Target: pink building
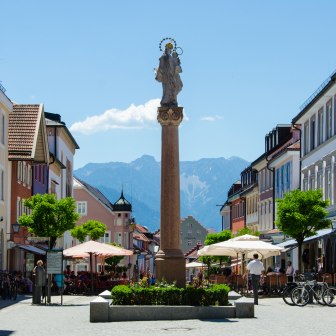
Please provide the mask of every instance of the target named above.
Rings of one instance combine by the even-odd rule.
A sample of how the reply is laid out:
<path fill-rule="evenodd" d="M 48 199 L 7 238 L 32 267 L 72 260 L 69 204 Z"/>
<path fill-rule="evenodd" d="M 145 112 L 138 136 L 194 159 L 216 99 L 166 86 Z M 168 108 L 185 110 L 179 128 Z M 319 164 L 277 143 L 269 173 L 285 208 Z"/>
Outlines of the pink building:
<path fill-rule="evenodd" d="M 133 241 L 131 225 L 131 216 L 132 206 L 125 198 L 122 191 L 120 198 L 113 204 L 96 188 L 89 184 L 75 177 L 73 179 L 73 192 L 77 207 L 77 211 L 80 216 L 80 218 L 77 223 L 79 225 L 89 220 L 96 220 L 106 224 L 106 230 L 105 235 L 98 241 L 105 243 L 111 243 L 113 242 L 122 245 L 124 248 L 133 250 Z M 70 238 L 66 243 L 66 248 L 78 244 L 75 238 L 70 237 Z M 83 270 L 87 269 L 87 266 L 83 265 L 77 269 L 79 270 Z M 126 260 L 125 263 L 132 263 L 132 260 Z"/>

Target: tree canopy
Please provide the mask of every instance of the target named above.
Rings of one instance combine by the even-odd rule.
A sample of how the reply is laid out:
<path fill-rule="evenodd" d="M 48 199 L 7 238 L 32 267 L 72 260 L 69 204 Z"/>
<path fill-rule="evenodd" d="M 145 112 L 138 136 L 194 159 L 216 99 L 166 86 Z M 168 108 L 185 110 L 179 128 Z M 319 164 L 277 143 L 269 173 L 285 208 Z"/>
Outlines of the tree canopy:
<path fill-rule="evenodd" d="M 305 238 L 310 237 L 316 234 L 316 231 L 329 227 L 331 225 L 331 221 L 325 218 L 329 212 L 325 209 L 329 206 L 329 200 L 323 200 L 323 194 L 321 190 L 310 190 L 306 191 L 294 190 L 285 194 L 284 199 L 277 199 L 277 217 L 275 223 L 279 229 L 297 241 L 299 250 L 299 272 L 301 272 L 301 267 L 302 245 Z"/>
<path fill-rule="evenodd" d="M 113 256 L 105 259 L 105 263 L 111 266 L 114 270 L 116 267 L 119 263 L 124 257 L 125 256 Z M 123 246 L 119 244 L 113 242 L 109 244 L 115 246 L 119 247 L 121 247 Z"/>
<path fill-rule="evenodd" d="M 61 237 L 67 230 L 70 230 L 75 227 L 75 224 L 79 217 L 76 211 L 76 206 L 75 201 L 72 197 L 68 197 L 58 200 L 54 194 L 37 194 L 24 201 L 24 205 L 31 210 L 31 214 L 24 214 L 18 218 L 18 222 L 19 224 L 28 228 L 28 231 L 39 237 L 49 237 L 49 248 L 53 248 L 55 246 L 57 238 Z"/>
<path fill-rule="evenodd" d="M 234 236 L 236 237 L 238 236 L 242 236 L 246 234 L 252 235 L 255 236 L 259 236 L 260 234 L 260 232 L 259 231 L 255 231 L 247 227 L 245 227 L 240 229 L 239 229 Z"/>
<path fill-rule="evenodd" d="M 106 230 L 106 225 L 103 223 L 99 221 L 95 220 L 88 220 L 88 221 L 78 226 L 77 226 L 70 231 L 71 236 L 79 240 L 82 244 L 85 240 L 88 235 L 92 240 L 96 240 L 100 238 L 105 234 Z"/>
<path fill-rule="evenodd" d="M 232 238 L 232 232 L 229 230 L 224 230 L 224 231 L 217 233 L 211 233 L 207 234 L 207 235 L 204 242 L 205 245 L 210 245 L 224 241 L 225 241 Z M 210 268 L 210 264 L 214 262 L 218 262 L 222 265 L 222 262 L 226 262 L 228 259 L 228 257 L 222 256 L 203 256 L 199 259 L 203 262 L 208 265 L 208 273 L 209 275 Z"/>

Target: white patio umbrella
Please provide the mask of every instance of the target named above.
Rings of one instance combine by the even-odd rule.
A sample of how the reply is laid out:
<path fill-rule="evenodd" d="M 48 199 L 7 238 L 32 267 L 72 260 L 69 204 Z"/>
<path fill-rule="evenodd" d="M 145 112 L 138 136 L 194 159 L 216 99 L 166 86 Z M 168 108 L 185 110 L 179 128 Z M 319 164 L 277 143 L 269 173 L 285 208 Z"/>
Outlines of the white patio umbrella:
<path fill-rule="evenodd" d="M 193 261 L 195 262 L 191 262 L 186 264 L 186 268 L 202 268 L 207 266 L 206 264 L 199 262 Z"/>
<path fill-rule="evenodd" d="M 239 240 L 239 237 L 238 237 L 222 242 L 206 246 L 199 250 L 198 253 L 199 256 L 228 256 L 235 257 L 239 254 L 244 254 L 248 258 L 253 259 L 253 254 L 258 253 L 259 256 L 264 259 L 269 257 L 274 256 L 280 255 L 283 248 L 271 244 L 260 240 L 256 237 L 257 239 L 252 238 L 248 239 L 248 237 L 241 236 Z"/>

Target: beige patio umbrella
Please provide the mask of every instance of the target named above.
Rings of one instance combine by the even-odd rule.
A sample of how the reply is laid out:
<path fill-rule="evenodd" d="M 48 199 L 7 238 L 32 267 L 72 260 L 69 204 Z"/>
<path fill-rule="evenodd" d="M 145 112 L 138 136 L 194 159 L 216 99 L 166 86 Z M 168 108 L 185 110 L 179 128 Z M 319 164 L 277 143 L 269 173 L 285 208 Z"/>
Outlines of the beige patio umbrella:
<path fill-rule="evenodd" d="M 92 261 L 92 256 L 95 255 L 104 257 L 119 256 L 128 256 L 133 254 L 133 252 L 129 250 L 119 247 L 103 243 L 96 242 L 96 241 L 91 240 L 67 249 L 63 250 L 63 254 L 65 257 L 78 258 L 85 258 L 90 257 L 91 283 L 91 289 L 93 294 L 93 282 Z"/>
<path fill-rule="evenodd" d="M 91 240 L 67 249 L 63 250 L 63 255 L 66 257 L 84 257 L 82 258 L 89 257 L 91 253 L 91 255 L 98 255 L 106 257 L 115 256 L 128 256 L 133 254 L 133 252 L 129 250 L 119 247 Z"/>

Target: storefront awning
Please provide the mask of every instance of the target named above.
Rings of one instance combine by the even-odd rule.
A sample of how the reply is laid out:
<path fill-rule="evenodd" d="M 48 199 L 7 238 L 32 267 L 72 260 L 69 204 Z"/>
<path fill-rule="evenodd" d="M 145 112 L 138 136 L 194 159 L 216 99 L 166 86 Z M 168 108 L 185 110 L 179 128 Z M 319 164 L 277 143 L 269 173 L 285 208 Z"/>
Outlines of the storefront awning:
<path fill-rule="evenodd" d="M 31 245 L 16 244 L 15 248 L 16 247 L 22 249 L 28 252 L 41 255 L 45 255 L 46 253 L 46 251 Z"/>
<path fill-rule="evenodd" d="M 317 231 L 317 234 L 313 236 L 309 237 L 304 240 L 304 244 L 312 242 L 321 238 L 332 233 L 335 230 L 328 228 L 330 229 L 325 229 Z M 290 240 L 288 240 L 279 244 L 276 245 L 285 249 L 297 247 L 297 241 L 293 239 Z M 283 252 L 285 252 L 284 250 Z"/>

